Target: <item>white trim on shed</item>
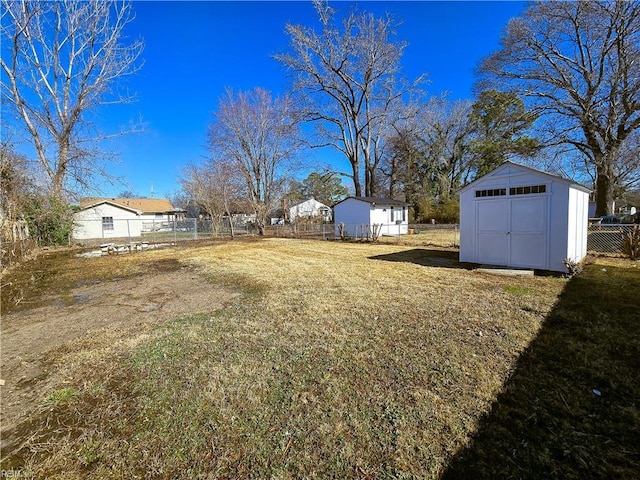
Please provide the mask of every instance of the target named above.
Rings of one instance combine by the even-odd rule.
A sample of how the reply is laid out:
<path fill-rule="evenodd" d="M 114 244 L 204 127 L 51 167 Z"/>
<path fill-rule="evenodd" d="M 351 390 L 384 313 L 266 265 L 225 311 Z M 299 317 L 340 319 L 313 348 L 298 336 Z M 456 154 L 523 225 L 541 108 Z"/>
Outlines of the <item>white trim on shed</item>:
<path fill-rule="evenodd" d="M 460 261 L 473 263 L 566 272 L 565 260 L 580 261 L 586 256 L 589 189 L 568 179 L 507 161 L 486 175 L 471 183 L 459 191 L 460 201 Z"/>

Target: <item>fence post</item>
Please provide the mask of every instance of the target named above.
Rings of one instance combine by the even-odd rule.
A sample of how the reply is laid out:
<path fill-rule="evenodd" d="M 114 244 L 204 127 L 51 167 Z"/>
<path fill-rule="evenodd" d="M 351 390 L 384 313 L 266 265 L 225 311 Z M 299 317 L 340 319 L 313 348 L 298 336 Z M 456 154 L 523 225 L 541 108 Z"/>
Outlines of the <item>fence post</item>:
<path fill-rule="evenodd" d="M 173 221 L 173 225 L 174 239 L 174 243 L 177 243 L 177 230 L 176 219 L 174 215 Z"/>

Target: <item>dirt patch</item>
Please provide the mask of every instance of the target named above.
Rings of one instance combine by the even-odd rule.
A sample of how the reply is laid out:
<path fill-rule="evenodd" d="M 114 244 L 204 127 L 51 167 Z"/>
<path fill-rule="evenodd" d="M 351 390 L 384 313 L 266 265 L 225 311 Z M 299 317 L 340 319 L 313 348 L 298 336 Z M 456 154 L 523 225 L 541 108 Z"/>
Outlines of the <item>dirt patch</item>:
<path fill-rule="evenodd" d="M 30 411 L 39 405 L 57 384 L 56 371 L 66 354 L 84 349 L 91 350 L 107 338 L 110 343 L 139 335 L 166 321 L 193 314 L 215 311 L 235 297 L 235 294 L 209 283 L 200 272 L 173 259 L 159 259 L 145 264 L 145 274 L 107 280 L 86 278 L 78 282 L 76 287 L 56 293 L 48 291 L 46 301 L 33 308 L 17 310 L 2 316 L 1 331 L 2 350 L 1 359 L 1 377 L 5 384 L 0 388 L 2 424 L 0 430 L 3 457 L 18 439 L 14 435 L 17 425 L 25 421 Z M 106 329 L 111 333 L 105 337 Z"/>

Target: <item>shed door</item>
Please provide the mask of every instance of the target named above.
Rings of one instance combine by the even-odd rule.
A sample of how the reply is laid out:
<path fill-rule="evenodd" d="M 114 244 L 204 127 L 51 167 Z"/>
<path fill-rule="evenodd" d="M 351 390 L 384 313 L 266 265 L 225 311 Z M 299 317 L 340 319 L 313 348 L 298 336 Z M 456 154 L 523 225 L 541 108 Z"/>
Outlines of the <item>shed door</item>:
<path fill-rule="evenodd" d="M 516 198 L 480 199 L 476 201 L 477 249 L 476 259 L 479 263 L 483 263 L 515 267 L 538 268 L 543 269 L 547 268 L 547 197 L 543 195 L 534 197 L 527 194 L 526 198 Z"/>

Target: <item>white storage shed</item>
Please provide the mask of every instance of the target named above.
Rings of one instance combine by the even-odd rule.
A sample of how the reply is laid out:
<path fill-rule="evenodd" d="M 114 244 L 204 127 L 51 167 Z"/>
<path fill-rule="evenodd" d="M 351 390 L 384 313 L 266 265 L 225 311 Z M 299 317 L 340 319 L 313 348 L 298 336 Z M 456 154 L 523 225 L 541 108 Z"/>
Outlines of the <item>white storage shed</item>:
<path fill-rule="evenodd" d="M 589 197 L 589 189 L 568 179 L 510 162 L 506 162 L 486 175 L 471 183 L 459 191 L 460 201 L 460 261 L 465 262 L 511 267 L 566 272 L 565 259 L 577 262 L 586 256 Z"/>
<path fill-rule="evenodd" d="M 408 203 L 392 199 L 375 197 L 349 197 L 334 205 L 334 222 L 336 226 L 336 235 L 339 235 L 339 225 L 344 223 L 345 233 L 351 237 L 358 237 L 365 236 L 375 226 L 380 235 L 399 235 L 408 233 Z"/>

